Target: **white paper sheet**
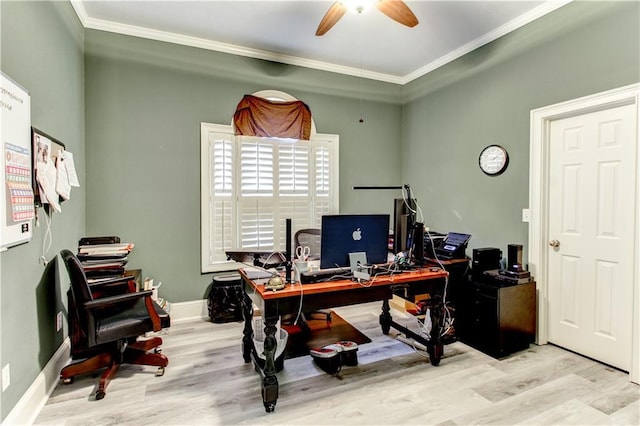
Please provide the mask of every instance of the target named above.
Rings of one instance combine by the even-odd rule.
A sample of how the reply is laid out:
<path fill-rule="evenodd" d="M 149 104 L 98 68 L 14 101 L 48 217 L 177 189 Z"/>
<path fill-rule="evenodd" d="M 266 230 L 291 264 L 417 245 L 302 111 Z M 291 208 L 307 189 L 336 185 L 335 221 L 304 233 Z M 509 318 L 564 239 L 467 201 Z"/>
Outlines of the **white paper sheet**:
<path fill-rule="evenodd" d="M 72 152 L 66 151 L 60 151 L 60 155 L 61 155 L 65 165 L 68 177 L 68 181 L 71 186 L 76 187 L 80 187 L 80 184 L 77 175 Z"/>
<path fill-rule="evenodd" d="M 57 173 L 56 168 L 52 161 L 48 161 L 47 163 L 41 162 L 37 162 L 37 179 L 41 189 L 41 194 L 44 194 L 46 198 L 46 202 L 52 206 L 56 211 L 60 212 L 61 208 L 58 199 L 58 195 L 56 191 L 56 183 Z M 41 195 L 41 199 L 43 203 L 45 202 Z"/>
<path fill-rule="evenodd" d="M 66 161 L 62 155 L 59 155 L 56 160 L 56 168 L 57 172 L 56 185 L 56 192 L 67 201 L 70 197 L 71 187 L 68 176 L 66 165 L 65 166 Z M 61 153 L 65 151 L 60 151 Z"/>

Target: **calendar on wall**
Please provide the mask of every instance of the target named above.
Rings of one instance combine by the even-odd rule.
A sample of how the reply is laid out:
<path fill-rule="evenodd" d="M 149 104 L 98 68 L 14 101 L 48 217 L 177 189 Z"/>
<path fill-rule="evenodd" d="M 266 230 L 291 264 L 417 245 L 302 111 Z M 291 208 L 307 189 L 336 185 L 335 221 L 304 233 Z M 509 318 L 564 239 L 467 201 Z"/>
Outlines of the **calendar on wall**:
<path fill-rule="evenodd" d="M 32 164 L 32 153 L 30 117 L 30 97 L 27 91 L 5 74 L 0 71 L 0 141 L 2 152 L 1 168 L 3 178 L 0 193 L 3 205 L 0 211 L 0 250 L 27 242 L 32 238 L 33 220 L 35 216 L 34 194 L 32 186 L 33 171 Z"/>

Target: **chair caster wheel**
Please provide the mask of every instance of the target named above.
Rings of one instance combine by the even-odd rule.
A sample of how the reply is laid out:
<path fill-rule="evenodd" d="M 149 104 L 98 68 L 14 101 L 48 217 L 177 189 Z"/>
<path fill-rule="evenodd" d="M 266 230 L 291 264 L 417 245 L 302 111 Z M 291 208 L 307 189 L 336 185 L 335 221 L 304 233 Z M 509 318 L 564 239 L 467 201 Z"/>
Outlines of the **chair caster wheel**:
<path fill-rule="evenodd" d="M 106 394 L 104 391 L 100 390 L 98 391 L 97 391 L 95 396 L 96 400 L 100 400 L 104 398 Z"/>
<path fill-rule="evenodd" d="M 61 379 L 62 383 L 66 385 L 71 384 L 74 382 L 74 377 L 67 377 L 69 378 L 65 378 Z"/>
<path fill-rule="evenodd" d="M 156 372 L 155 376 L 163 376 L 165 372 L 165 368 L 163 367 L 159 367 Z"/>
<path fill-rule="evenodd" d="M 265 404 L 265 408 L 266 412 L 270 413 L 275 411 L 275 404 L 273 403 L 268 403 L 270 404 Z"/>
<path fill-rule="evenodd" d="M 153 352 L 157 354 L 162 352 L 162 349 L 157 347 L 153 350 L 155 351 Z"/>

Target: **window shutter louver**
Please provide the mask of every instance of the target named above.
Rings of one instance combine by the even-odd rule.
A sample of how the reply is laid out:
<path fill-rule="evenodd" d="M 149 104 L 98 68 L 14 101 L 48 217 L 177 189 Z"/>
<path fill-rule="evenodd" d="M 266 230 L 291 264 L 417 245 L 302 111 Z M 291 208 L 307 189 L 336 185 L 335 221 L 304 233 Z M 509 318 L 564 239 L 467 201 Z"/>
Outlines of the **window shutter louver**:
<path fill-rule="evenodd" d="M 326 147 L 321 146 L 316 149 L 315 162 L 315 179 L 316 185 L 315 192 L 317 196 L 329 196 L 331 186 L 330 183 L 331 175 L 330 152 Z"/>
<path fill-rule="evenodd" d="M 215 261 L 224 261 L 226 258 L 225 251 L 229 250 L 233 248 L 233 214 L 232 199 L 227 200 L 216 200 L 213 204 L 213 216 L 212 221 L 213 225 L 213 247 L 212 256 Z"/>
<path fill-rule="evenodd" d="M 270 144 L 254 142 L 242 142 L 241 145 L 240 173 L 241 195 L 245 196 L 266 195 L 273 195 L 274 167 L 273 148 Z"/>
<path fill-rule="evenodd" d="M 283 145 L 279 147 L 279 194 L 284 195 L 309 196 L 309 162 L 310 150 L 308 144 L 302 146 L 292 144 L 288 145 Z"/>
<path fill-rule="evenodd" d="M 274 225 L 275 221 L 273 212 L 274 204 L 272 200 L 264 198 L 253 198 L 240 201 L 240 248 L 245 249 L 270 250 L 274 250 Z"/>
<path fill-rule="evenodd" d="M 219 139 L 214 141 L 213 158 L 214 169 L 213 172 L 213 193 L 219 196 L 224 195 L 232 195 L 233 183 L 232 175 L 233 171 L 233 143 L 229 140 Z"/>

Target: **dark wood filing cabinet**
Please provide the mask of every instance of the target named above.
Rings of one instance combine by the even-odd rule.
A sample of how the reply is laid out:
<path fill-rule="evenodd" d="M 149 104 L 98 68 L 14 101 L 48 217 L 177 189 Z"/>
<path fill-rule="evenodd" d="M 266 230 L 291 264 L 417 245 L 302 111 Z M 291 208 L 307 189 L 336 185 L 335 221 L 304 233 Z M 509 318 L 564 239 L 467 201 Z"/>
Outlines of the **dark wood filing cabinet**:
<path fill-rule="evenodd" d="M 471 281 L 466 283 L 460 291 L 456 319 L 456 334 L 461 341 L 490 355 L 499 358 L 528 347 L 535 340 L 536 320 L 536 282 L 504 286 L 488 283 Z"/>

